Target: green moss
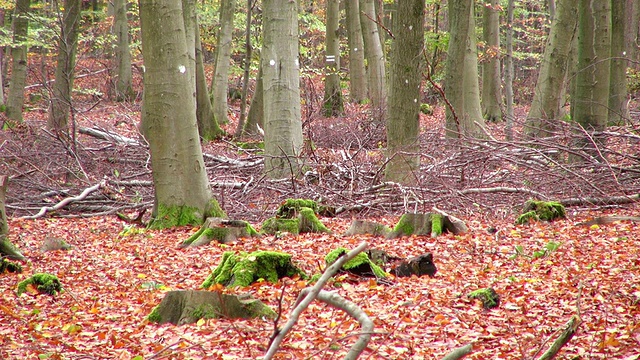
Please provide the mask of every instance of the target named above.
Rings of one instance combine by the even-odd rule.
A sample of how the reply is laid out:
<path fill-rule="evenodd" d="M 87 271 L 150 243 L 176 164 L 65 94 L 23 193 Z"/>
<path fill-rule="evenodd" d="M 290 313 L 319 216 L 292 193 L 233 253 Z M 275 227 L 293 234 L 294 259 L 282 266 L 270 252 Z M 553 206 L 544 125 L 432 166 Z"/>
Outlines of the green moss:
<path fill-rule="evenodd" d="M 63 290 L 60 281 L 56 276 L 46 273 L 38 273 L 33 275 L 29 278 L 19 283 L 17 287 L 17 295 L 19 296 L 26 291 L 28 285 L 34 285 L 39 292 L 51 295 L 55 295 Z"/>
<path fill-rule="evenodd" d="M 312 208 L 304 207 L 299 210 L 299 217 L 300 223 L 299 227 L 301 233 L 308 232 L 319 232 L 330 233 L 330 230 L 317 218 Z"/>
<path fill-rule="evenodd" d="M 488 309 L 496 307 L 499 305 L 500 300 L 499 296 L 494 289 L 490 288 L 484 288 L 473 291 L 469 293 L 468 298 L 481 300 L 484 308 Z"/>
<path fill-rule="evenodd" d="M 288 199 L 277 209 L 276 217 L 285 218 L 291 218 L 296 217 L 299 212 L 301 208 L 307 208 L 312 209 L 315 214 L 318 210 L 318 206 L 315 201 L 307 199 Z"/>
<path fill-rule="evenodd" d="M 151 229 L 161 229 L 187 225 L 197 226 L 202 224 L 204 220 L 204 214 L 197 208 L 185 206 L 166 206 L 161 204 L 158 207 L 157 213 L 154 219 L 150 222 L 149 227 Z"/>
<path fill-rule="evenodd" d="M 400 233 L 400 235 L 410 235 L 414 233 L 414 226 L 413 222 L 409 220 L 403 215 L 400 219 L 396 225 L 393 230 L 394 233 Z"/>
<path fill-rule="evenodd" d="M 554 201 L 550 201 L 546 202 L 544 201 L 528 200 L 524 205 L 523 210 L 523 214 L 518 217 L 515 224 L 526 224 L 532 221 L 536 221 L 540 220 L 547 221 L 551 221 L 562 218 L 566 218 L 566 212 L 564 207 L 561 203 Z"/>
<path fill-rule="evenodd" d="M 288 232 L 292 234 L 299 234 L 299 221 L 297 218 L 291 219 L 272 217 L 264 221 L 262 225 L 262 229 L 263 233 L 270 234 L 274 234 L 278 232 Z"/>
<path fill-rule="evenodd" d="M 203 318 L 208 319 L 221 317 L 217 308 L 210 304 L 201 304 L 196 308 L 192 311 L 191 316 L 194 319 L 198 319 L 198 320 Z"/>
<path fill-rule="evenodd" d="M 156 306 L 147 317 L 147 320 L 154 323 L 159 323 L 161 320 L 161 316 L 159 312 L 159 306 Z"/>
<path fill-rule="evenodd" d="M 241 253 L 237 255 L 232 252 L 224 252 L 221 263 L 205 281 L 202 285 L 203 289 L 218 283 L 227 286 L 240 286 L 245 287 L 260 279 L 275 283 L 282 277 L 291 277 L 298 275 L 305 278 L 306 274 L 291 264 L 291 255 L 289 254 L 270 251 L 258 251 L 250 253 Z"/>
<path fill-rule="evenodd" d="M 440 214 L 431 214 L 431 232 L 432 236 L 437 236 L 442 234 L 443 232 L 443 221 L 444 217 Z"/>
<path fill-rule="evenodd" d="M 365 252 L 361 252 L 352 259 L 346 262 L 341 268 L 347 271 L 364 266 L 369 266 L 373 272 L 376 277 L 383 278 L 387 276 L 386 272 L 372 261 Z M 347 253 L 347 249 L 343 248 L 338 248 L 333 250 L 325 256 L 325 261 L 327 266 L 329 266 L 335 262 L 342 255 Z"/>
<path fill-rule="evenodd" d="M 218 202 L 215 198 L 213 198 L 209 201 L 206 211 L 205 209 L 205 214 L 204 218 L 212 217 L 216 217 L 225 218 L 226 216 L 225 212 L 223 211 Z"/>
<path fill-rule="evenodd" d="M 16 263 L 14 263 L 4 258 L 3 257 L 0 261 L 0 274 L 3 274 L 5 271 L 9 273 L 21 273 L 23 270 L 21 265 Z"/>

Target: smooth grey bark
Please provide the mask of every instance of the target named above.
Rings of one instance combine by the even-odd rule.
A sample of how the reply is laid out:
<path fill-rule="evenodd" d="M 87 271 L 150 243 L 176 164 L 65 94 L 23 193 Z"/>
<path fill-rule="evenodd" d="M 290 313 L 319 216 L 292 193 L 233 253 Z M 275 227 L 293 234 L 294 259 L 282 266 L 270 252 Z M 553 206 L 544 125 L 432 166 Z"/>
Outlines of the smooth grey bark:
<path fill-rule="evenodd" d="M 73 83 L 79 24 L 81 17 L 81 0 L 65 0 L 61 28 L 58 41 L 58 54 L 55 75 L 55 82 L 52 89 L 52 97 L 50 102 L 48 119 L 47 124 L 48 128 L 56 131 L 67 132 L 69 120 L 72 108 L 71 103 L 71 92 L 73 87 Z"/>
<path fill-rule="evenodd" d="M 608 109 L 609 107 L 608 119 L 609 123 L 621 125 L 630 120 L 630 114 L 628 104 L 627 82 L 626 73 L 629 62 L 627 55 L 630 49 L 627 45 L 626 33 L 632 30 L 628 25 L 626 13 L 632 11 L 632 5 L 627 1 L 611 0 L 611 55 L 610 78 L 609 96 Z"/>
<path fill-rule="evenodd" d="M 500 62 L 500 48 L 499 15 L 500 0 L 487 0 L 483 5 L 483 39 L 485 43 L 484 60 L 482 67 L 482 105 L 484 118 L 488 121 L 495 122 L 500 121 L 502 117 L 502 98 L 501 85 Z"/>
<path fill-rule="evenodd" d="M 390 71 L 390 89 L 388 102 L 387 123 L 387 156 L 388 160 L 385 170 L 385 180 L 411 185 L 417 183 L 416 173 L 419 169 L 420 159 L 418 142 L 419 128 L 420 90 L 424 62 L 422 53 L 424 40 L 424 16 L 425 4 L 424 0 L 398 0 L 397 17 L 393 31 L 395 38 L 392 44 Z"/>
<path fill-rule="evenodd" d="M 199 27 L 195 25 L 195 70 L 196 100 L 196 116 L 200 138 L 206 141 L 220 138 L 224 133 L 215 117 L 207 86 L 204 66 L 204 62 L 200 36 Z"/>
<path fill-rule="evenodd" d="M 114 22 L 113 31 L 117 37 L 116 44 L 116 55 L 117 77 L 115 83 L 116 101 L 129 101 L 133 99 L 135 95 L 132 84 L 131 56 L 130 49 L 129 28 L 127 16 L 127 4 L 126 0 L 114 0 Z"/>
<path fill-rule="evenodd" d="M 231 56 L 233 25 L 233 21 L 236 4 L 236 0 L 227 0 L 221 2 L 220 9 L 220 30 L 218 35 L 215 62 L 215 68 L 212 82 L 211 101 L 213 106 L 214 116 L 216 120 L 219 124 L 228 122 L 228 105 L 227 101 L 230 63 Z"/>
<path fill-rule="evenodd" d="M 180 0 L 140 0 L 140 10 L 142 49 L 145 64 L 143 104 L 142 109 L 142 129 L 150 147 L 153 180 L 155 188 L 155 197 L 153 213 L 154 223 L 159 223 L 158 227 L 164 227 L 162 222 L 165 218 L 169 218 L 165 224 L 169 226 L 179 224 L 172 221 L 181 213 L 189 212 L 187 222 L 202 222 L 207 215 L 220 216 L 221 211 L 212 194 L 203 159 L 196 122 L 195 77 L 189 73 L 194 67 L 189 64 L 195 62 L 190 56 L 193 50 L 188 48 L 187 33 L 183 16 L 183 7 Z"/>
<path fill-rule="evenodd" d="M 241 100 L 240 109 L 240 114 L 234 137 L 241 138 L 244 136 L 244 129 L 246 122 L 246 112 L 247 106 L 248 88 L 250 76 L 251 58 L 252 60 L 253 49 L 251 43 L 251 23 L 254 1 L 255 0 L 247 0 L 247 8 L 245 32 L 245 45 L 244 68 Z"/>
<path fill-rule="evenodd" d="M 576 34 L 577 24 L 577 10 L 578 0 L 558 0 L 556 6 L 556 13 L 546 43 L 532 102 L 525 125 L 525 133 L 530 137 L 547 137 L 552 135 L 556 127 L 554 123 L 561 120 L 567 86 L 569 69 L 572 63 L 572 48 Z"/>
<path fill-rule="evenodd" d="M 515 5 L 515 0 L 508 0 L 506 24 L 507 28 L 506 33 L 506 41 L 505 45 L 506 49 L 504 66 L 505 68 L 504 72 L 505 92 L 506 113 L 505 136 L 508 141 L 513 140 L 514 109 L 513 104 L 514 97 L 513 92 L 514 67 L 513 62 L 513 16 Z"/>
<path fill-rule="evenodd" d="M 464 135 L 473 136 L 482 136 L 484 124 L 480 104 L 480 98 L 478 81 L 477 58 L 475 35 L 475 22 L 472 15 L 473 9 L 473 0 L 450 0 L 449 5 L 450 37 L 445 73 L 445 93 L 446 99 L 451 107 L 446 106 L 446 136 L 451 137 L 459 137 Z"/>
<path fill-rule="evenodd" d="M 11 79 L 7 98 L 6 109 L 6 114 L 9 121 L 9 125 L 17 123 L 22 121 L 22 113 L 24 102 L 24 90 L 26 82 L 28 53 L 26 43 L 29 23 L 28 19 L 28 15 L 30 11 L 30 0 L 17 0 L 13 18 L 13 44 L 11 48 L 12 64 Z"/>
<path fill-rule="evenodd" d="M 359 4 L 361 13 L 360 15 L 367 65 L 368 94 L 375 112 L 375 118 L 380 119 L 385 119 L 384 114 L 386 110 L 387 92 L 385 63 L 384 60 L 384 53 L 378 30 L 378 25 L 374 22 L 376 16 L 374 0 L 360 0 Z"/>
<path fill-rule="evenodd" d="M 610 0 L 578 0 L 578 66 L 575 78 L 576 85 L 571 105 L 572 119 L 580 124 L 587 132 L 604 130 L 607 124 L 609 95 L 611 34 L 610 29 Z M 585 138 L 585 145 L 589 146 L 589 140 Z"/>
<path fill-rule="evenodd" d="M 269 177 L 275 179 L 294 177 L 298 175 L 303 140 L 300 104 L 298 37 L 298 11 L 296 2 L 289 0 L 264 0 L 263 5 L 263 29 L 264 35 L 261 59 L 263 94 L 265 145 L 265 174 Z"/>
<path fill-rule="evenodd" d="M 325 60 L 325 89 L 323 105 L 325 117 L 337 116 L 343 113 L 344 107 L 341 87 L 340 84 L 340 46 L 338 33 L 340 16 L 339 13 L 340 0 L 326 0 L 326 28 L 325 47 L 326 51 Z"/>
<path fill-rule="evenodd" d="M 351 101 L 358 103 L 363 102 L 367 97 L 367 84 L 366 71 L 364 59 L 365 58 L 364 45 L 362 30 L 360 19 L 360 10 L 358 1 L 350 0 L 345 0 L 346 26 L 348 35 L 349 73 L 350 92 L 349 95 Z"/>
<path fill-rule="evenodd" d="M 246 123 L 243 127 L 242 132 L 242 136 L 247 136 L 252 137 L 264 135 L 264 124 L 264 113 L 263 90 L 262 71 L 260 68 L 257 75 L 254 94 L 251 101 Z"/>

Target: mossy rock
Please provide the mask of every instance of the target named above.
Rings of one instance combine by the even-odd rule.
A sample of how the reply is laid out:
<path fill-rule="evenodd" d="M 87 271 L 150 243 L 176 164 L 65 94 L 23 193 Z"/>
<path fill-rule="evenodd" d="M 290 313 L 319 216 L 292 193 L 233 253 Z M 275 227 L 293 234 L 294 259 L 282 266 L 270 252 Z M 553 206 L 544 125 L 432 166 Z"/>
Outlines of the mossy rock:
<path fill-rule="evenodd" d="M 544 201 L 529 200 L 523 205 L 522 213 L 516 220 L 516 224 L 520 225 L 527 224 L 534 221 L 553 221 L 557 219 L 566 218 L 566 212 L 565 208 L 561 203 L 553 201 L 546 202 Z"/>
<path fill-rule="evenodd" d="M 292 264 L 290 254 L 271 251 L 258 251 L 250 253 L 242 252 L 238 254 L 231 252 L 225 252 L 222 257 L 221 262 L 207 278 L 200 287 L 204 288 L 208 288 L 215 284 L 221 284 L 225 286 L 238 286 L 245 287 L 261 279 L 275 283 L 281 278 L 299 276 L 306 279 L 306 274 L 301 270 Z"/>
<path fill-rule="evenodd" d="M 162 324 L 167 323 L 171 323 L 175 325 L 180 325 L 194 323 L 201 319 L 221 318 L 240 319 L 262 318 L 273 319 L 278 315 L 273 310 L 260 301 L 252 298 L 249 294 L 238 295 L 207 291 L 186 290 L 168 291 L 160 304 L 154 308 L 147 318 L 151 322 Z"/>
<path fill-rule="evenodd" d="M 343 265 L 341 269 L 344 271 L 352 273 L 356 275 L 369 277 L 384 278 L 388 275 L 381 267 L 377 265 L 371 260 L 366 252 L 361 252 Z M 337 248 L 326 255 L 325 258 L 326 265 L 329 266 L 335 262 L 339 257 L 348 252 L 348 250 L 344 248 Z"/>
<path fill-rule="evenodd" d="M 27 291 L 27 287 L 31 285 L 36 288 L 38 292 L 50 295 L 55 295 L 63 289 L 59 280 L 56 276 L 46 273 L 38 273 L 33 275 L 29 278 L 19 283 L 17 287 L 17 295 L 19 296 Z"/>
<path fill-rule="evenodd" d="M 472 292 L 468 295 L 468 298 L 473 299 L 477 299 L 481 301 L 485 309 L 489 309 L 494 308 L 499 306 L 500 302 L 500 298 L 496 291 L 492 288 L 482 288 L 484 289 L 479 289 Z"/>
<path fill-rule="evenodd" d="M 194 247 L 208 244 L 214 240 L 220 243 L 226 244 L 234 242 L 241 238 L 256 237 L 260 235 L 248 222 L 241 220 L 229 220 L 221 218 L 208 218 L 200 229 L 183 242 L 179 247 L 184 247 L 189 246 Z"/>

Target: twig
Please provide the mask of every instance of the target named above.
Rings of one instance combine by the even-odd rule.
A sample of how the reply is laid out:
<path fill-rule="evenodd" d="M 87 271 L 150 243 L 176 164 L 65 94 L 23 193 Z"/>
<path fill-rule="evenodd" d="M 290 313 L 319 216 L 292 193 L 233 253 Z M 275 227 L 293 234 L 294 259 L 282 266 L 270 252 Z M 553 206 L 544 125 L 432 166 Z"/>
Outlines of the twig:
<path fill-rule="evenodd" d="M 301 293 L 294 309 L 293 309 L 287 322 L 274 338 L 263 360 L 269 360 L 273 358 L 287 333 L 289 332 L 298 320 L 301 314 L 317 296 L 329 279 L 348 261 L 367 248 L 368 244 L 366 242 L 362 242 L 354 249 L 340 257 L 330 266 L 326 270 L 314 286 L 303 296 Z"/>
<path fill-rule="evenodd" d="M 538 360 L 549 360 L 553 359 L 564 345 L 569 342 L 575 333 L 582 321 L 579 316 L 575 315 L 565 324 L 565 329 L 561 335 L 554 342 L 546 352 L 536 359 Z"/>

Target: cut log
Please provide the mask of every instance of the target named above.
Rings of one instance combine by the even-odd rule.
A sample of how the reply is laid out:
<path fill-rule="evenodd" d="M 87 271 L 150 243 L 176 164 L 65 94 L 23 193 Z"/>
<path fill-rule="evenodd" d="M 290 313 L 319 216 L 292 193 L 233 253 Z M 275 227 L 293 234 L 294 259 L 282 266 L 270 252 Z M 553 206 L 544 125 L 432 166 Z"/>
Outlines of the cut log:
<path fill-rule="evenodd" d="M 263 317 L 270 319 L 274 319 L 277 315 L 273 310 L 260 301 L 252 298 L 249 294 L 241 295 L 224 294 L 219 292 L 188 290 L 168 291 L 160 304 L 154 308 L 148 316 L 149 321 L 161 324 L 168 323 L 179 325 L 194 323 L 201 319 L 217 318 L 222 317 L 233 319 L 247 319 Z"/>
<path fill-rule="evenodd" d="M 393 269 L 392 268 L 391 273 L 398 277 L 410 277 L 411 275 L 415 275 L 419 277 L 424 275 L 428 275 L 430 277 L 434 277 L 437 271 L 437 268 L 433 262 L 433 256 L 430 252 L 426 254 L 422 255 L 403 261 Z"/>

